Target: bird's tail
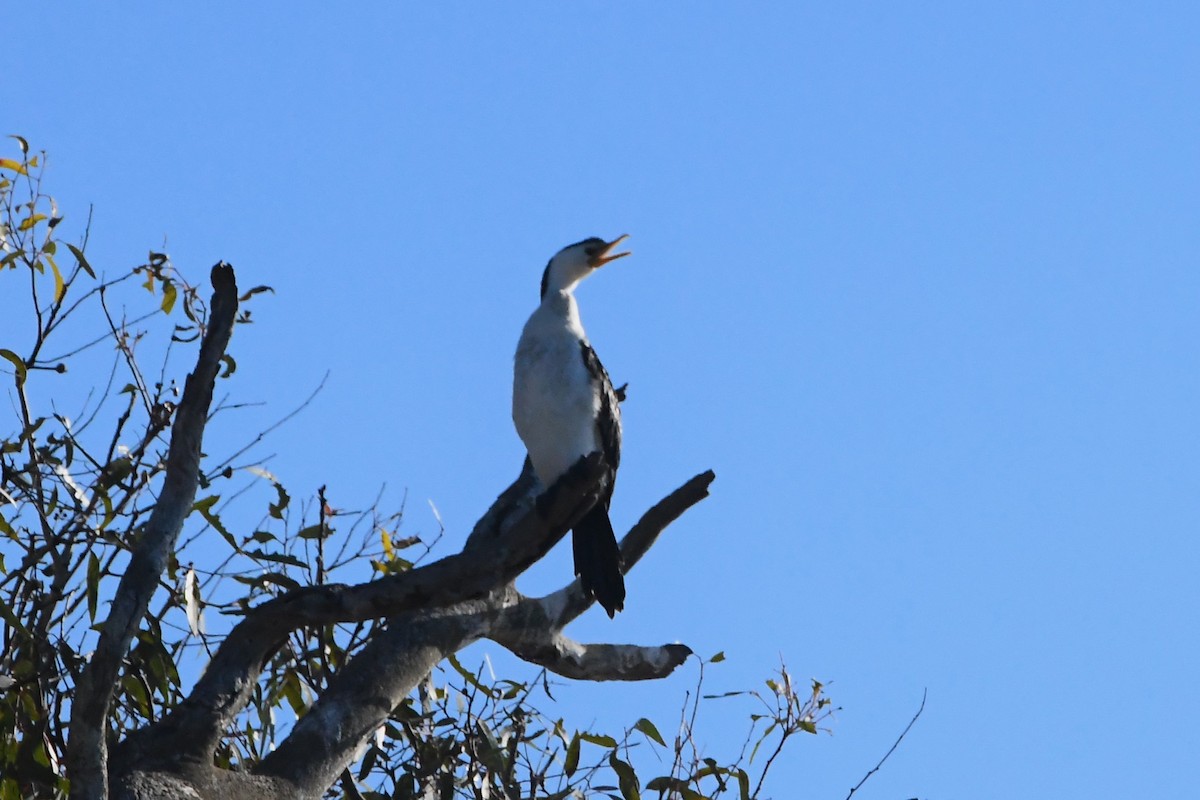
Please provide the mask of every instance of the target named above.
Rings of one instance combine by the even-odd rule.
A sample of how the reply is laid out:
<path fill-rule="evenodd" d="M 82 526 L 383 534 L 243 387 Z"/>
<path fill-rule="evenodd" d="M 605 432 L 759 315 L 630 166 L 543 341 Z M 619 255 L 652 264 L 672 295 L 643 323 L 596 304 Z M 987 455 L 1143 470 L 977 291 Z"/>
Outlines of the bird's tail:
<path fill-rule="evenodd" d="M 580 578 L 583 589 L 594 596 L 611 618 L 622 609 L 626 593 L 621 565 L 620 551 L 604 503 L 597 503 L 576 525 L 573 530 L 574 571 Z"/>

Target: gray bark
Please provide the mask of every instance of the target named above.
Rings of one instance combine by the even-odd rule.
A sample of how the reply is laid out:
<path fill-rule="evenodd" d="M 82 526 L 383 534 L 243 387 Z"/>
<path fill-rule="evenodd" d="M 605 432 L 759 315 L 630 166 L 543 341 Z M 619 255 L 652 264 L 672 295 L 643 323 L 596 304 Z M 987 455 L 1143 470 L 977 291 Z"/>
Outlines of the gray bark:
<path fill-rule="evenodd" d="M 214 290 L 207 330 L 203 338 L 195 371 L 187 377 L 172 432 L 162 490 L 115 594 L 95 652 L 78 681 L 72 709 L 67 761 L 73 800 L 102 800 L 107 797 L 107 717 L 121 662 L 144 615 L 196 496 L 202 440 L 216 377 L 232 332 L 238 304 L 237 290 L 233 268 L 221 262 L 212 268 L 211 279 Z"/>

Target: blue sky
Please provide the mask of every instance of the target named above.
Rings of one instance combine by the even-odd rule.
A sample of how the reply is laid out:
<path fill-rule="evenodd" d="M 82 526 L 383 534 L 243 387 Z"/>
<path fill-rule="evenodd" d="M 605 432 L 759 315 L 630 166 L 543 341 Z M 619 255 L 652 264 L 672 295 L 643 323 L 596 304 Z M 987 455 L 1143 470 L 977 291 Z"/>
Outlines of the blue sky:
<path fill-rule="evenodd" d="M 408 490 L 410 533 L 437 528 L 424 500 L 436 503 L 454 545 L 518 467 L 523 452 L 509 420 L 511 354 L 546 261 L 564 243 L 630 232 L 633 254 L 586 282 L 578 295 L 591 338 L 617 383 L 629 381 L 625 450 L 612 515 L 619 528 L 696 471 L 716 470 L 712 497 L 677 524 L 630 578 L 627 610 L 611 623 L 596 611 L 573 630 L 584 640 L 680 642 L 730 659 L 708 673 L 713 691 L 751 686 L 784 659 L 794 674 L 822 678 L 841 707 L 833 736 L 799 742 L 768 784 L 776 797 L 842 797 L 894 740 L 928 687 L 927 712 L 862 798 L 1186 796 L 1199 743 L 1196 630 L 1200 462 L 1199 314 L 1200 14 L 1189 3 L 1001 3 L 979 4 L 353 4 L 138 4 L 116 8 L 69 2 L 14 31 L 27 44 L 10 54 L 0 127 L 50 152 L 49 188 L 77 223 L 95 206 L 90 261 L 115 272 L 160 247 L 197 280 L 218 258 L 233 262 L 243 285 L 273 285 L 235 341 L 235 398 L 267 403 L 226 419 L 209 441 L 232 443 L 288 410 L 331 371 L 325 392 L 270 442 L 271 468 L 300 496 L 325 482 L 336 506 L 363 507 L 385 482 L 396 501 Z M 579 686 L 566 701 L 575 721 L 630 722 L 646 713 L 668 729 L 694 671 L 653 686 Z M 565 551 L 521 582 L 528 590 L 555 588 L 570 571 Z M 708 728 L 715 752 L 733 746 L 715 709 Z"/>

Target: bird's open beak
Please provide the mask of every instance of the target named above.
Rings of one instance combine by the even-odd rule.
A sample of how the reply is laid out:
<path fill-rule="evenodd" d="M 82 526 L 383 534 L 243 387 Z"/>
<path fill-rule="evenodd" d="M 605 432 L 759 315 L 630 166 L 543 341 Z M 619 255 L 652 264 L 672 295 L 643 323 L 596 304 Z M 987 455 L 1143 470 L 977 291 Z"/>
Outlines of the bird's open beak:
<path fill-rule="evenodd" d="M 632 254 L 628 251 L 611 254 L 612 250 L 623 241 L 629 237 L 628 233 L 621 236 L 606 244 L 604 248 L 596 255 L 592 259 L 591 265 L 594 270 L 612 261 Z"/>

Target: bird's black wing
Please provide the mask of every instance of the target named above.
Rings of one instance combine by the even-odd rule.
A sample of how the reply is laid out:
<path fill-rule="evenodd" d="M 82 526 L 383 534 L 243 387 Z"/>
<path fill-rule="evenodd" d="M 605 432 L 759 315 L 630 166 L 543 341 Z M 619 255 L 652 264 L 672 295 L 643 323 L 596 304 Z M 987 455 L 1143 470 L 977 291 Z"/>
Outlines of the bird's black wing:
<path fill-rule="evenodd" d="M 600 406 L 597 423 L 602 455 L 612 471 L 614 480 L 620 461 L 621 437 L 621 425 L 619 400 L 610 378 L 602 363 L 588 342 L 581 341 L 582 356 L 588 372 L 598 384 L 600 395 Z"/>
<path fill-rule="evenodd" d="M 619 547 L 608 516 L 615 479 L 620 460 L 621 430 L 619 401 L 609 376 L 593 349 L 586 341 L 581 341 L 581 351 L 585 366 L 600 396 L 600 406 L 596 421 L 601 452 L 604 459 L 607 474 L 599 501 L 573 528 L 573 548 L 575 571 L 585 592 L 593 595 L 611 617 L 623 608 L 626 593 Z"/>

